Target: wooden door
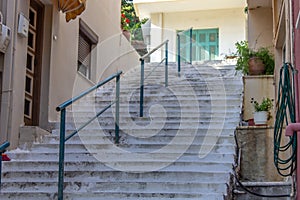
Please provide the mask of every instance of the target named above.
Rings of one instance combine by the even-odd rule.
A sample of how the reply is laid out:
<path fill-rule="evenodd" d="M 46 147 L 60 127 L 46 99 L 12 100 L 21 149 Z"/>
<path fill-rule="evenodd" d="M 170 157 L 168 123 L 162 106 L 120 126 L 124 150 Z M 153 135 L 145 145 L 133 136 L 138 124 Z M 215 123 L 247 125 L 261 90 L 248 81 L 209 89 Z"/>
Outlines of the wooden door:
<path fill-rule="evenodd" d="M 41 79 L 42 57 L 42 44 L 43 28 L 44 6 L 39 1 L 35 0 L 31 0 L 30 3 L 29 17 L 30 23 L 28 35 L 27 52 L 26 72 L 25 81 L 25 88 L 24 111 L 24 119 L 25 125 L 35 126 L 39 124 L 40 100 Z"/>
<path fill-rule="evenodd" d="M 192 36 L 192 61 L 210 60 L 214 60 L 217 59 L 219 52 L 219 33 L 218 29 L 193 29 Z M 187 30 L 182 37 L 180 41 L 181 51 L 181 55 L 185 60 L 189 61 L 190 55 L 190 39 L 189 34 L 190 34 Z"/>

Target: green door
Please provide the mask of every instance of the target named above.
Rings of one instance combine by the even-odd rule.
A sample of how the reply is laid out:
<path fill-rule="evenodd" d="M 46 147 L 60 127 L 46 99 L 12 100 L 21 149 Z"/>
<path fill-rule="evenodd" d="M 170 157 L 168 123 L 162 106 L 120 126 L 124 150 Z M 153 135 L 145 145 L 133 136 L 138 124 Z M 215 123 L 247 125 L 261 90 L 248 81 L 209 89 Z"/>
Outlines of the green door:
<path fill-rule="evenodd" d="M 202 29 L 194 30 L 193 28 L 192 38 L 193 42 L 192 47 L 192 60 L 194 61 L 209 60 L 214 60 L 218 57 L 219 51 L 219 33 L 218 29 Z M 189 32 L 188 31 L 183 34 L 184 36 L 180 38 L 181 53 L 181 57 L 186 60 L 189 60 L 190 56 L 189 36 Z"/>

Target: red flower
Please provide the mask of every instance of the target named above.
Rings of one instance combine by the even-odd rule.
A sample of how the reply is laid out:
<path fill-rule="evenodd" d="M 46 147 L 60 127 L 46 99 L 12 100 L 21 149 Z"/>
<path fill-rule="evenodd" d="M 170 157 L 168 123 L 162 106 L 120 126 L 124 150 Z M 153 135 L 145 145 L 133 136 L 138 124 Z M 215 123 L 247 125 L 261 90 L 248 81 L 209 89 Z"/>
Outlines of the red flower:
<path fill-rule="evenodd" d="M 126 18 L 125 22 L 128 23 L 130 23 L 130 19 Z"/>
<path fill-rule="evenodd" d="M 125 18 L 126 17 L 124 13 L 122 13 L 121 16 L 123 18 Z"/>

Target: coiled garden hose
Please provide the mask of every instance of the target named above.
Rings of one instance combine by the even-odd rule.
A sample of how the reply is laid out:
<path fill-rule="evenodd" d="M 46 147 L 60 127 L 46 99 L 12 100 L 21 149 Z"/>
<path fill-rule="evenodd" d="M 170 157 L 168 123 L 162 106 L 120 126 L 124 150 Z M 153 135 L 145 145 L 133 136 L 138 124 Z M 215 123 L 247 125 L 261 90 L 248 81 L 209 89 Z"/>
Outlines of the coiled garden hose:
<path fill-rule="evenodd" d="M 294 76 L 296 71 L 290 63 L 285 63 L 280 70 L 280 76 L 278 88 L 278 93 L 276 109 L 276 115 L 274 127 L 274 163 L 276 167 L 279 174 L 284 177 L 291 176 L 296 168 L 296 162 L 297 140 L 297 135 L 293 134 L 288 141 L 284 141 L 286 138 L 283 132 L 283 128 L 290 123 L 295 123 L 295 94 L 294 83 L 295 85 Z M 290 152 L 289 156 L 286 152 Z"/>

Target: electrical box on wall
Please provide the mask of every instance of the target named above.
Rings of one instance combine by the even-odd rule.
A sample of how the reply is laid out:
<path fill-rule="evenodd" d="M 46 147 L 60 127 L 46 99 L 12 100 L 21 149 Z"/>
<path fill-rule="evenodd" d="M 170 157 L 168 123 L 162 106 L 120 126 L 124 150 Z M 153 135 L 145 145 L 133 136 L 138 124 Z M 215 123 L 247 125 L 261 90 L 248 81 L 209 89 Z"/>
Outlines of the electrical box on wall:
<path fill-rule="evenodd" d="M 23 37 L 28 37 L 29 24 L 29 20 L 25 17 L 23 13 L 19 13 L 19 17 L 18 30 L 18 34 Z"/>
<path fill-rule="evenodd" d="M 0 29 L 0 52 L 5 53 L 7 49 L 11 39 L 11 32 L 10 28 L 6 26 L 3 24 L 2 23 L 2 15 L 1 13 Z"/>

